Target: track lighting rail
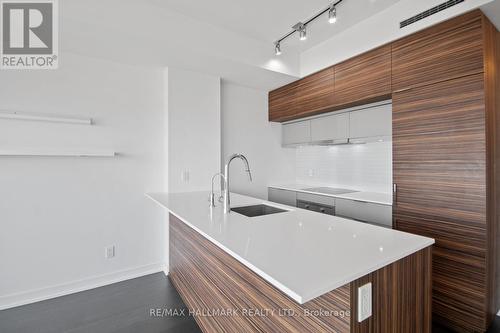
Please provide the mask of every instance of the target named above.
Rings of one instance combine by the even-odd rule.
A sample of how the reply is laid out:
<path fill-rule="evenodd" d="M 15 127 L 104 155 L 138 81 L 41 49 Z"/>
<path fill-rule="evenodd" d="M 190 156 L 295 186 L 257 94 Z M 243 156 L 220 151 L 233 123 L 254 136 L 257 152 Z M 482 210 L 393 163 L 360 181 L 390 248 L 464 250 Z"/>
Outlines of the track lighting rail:
<path fill-rule="evenodd" d="M 281 54 L 281 42 L 291 36 L 297 32 L 300 34 L 301 40 L 306 40 L 306 26 L 326 13 L 329 13 L 329 23 L 336 23 L 336 8 L 344 0 L 337 0 L 337 1 L 332 3 L 332 4 L 304 22 L 299 22 L 292 27 L 293 30 L 283 36 L 274 42 L 276 55 Z"/>

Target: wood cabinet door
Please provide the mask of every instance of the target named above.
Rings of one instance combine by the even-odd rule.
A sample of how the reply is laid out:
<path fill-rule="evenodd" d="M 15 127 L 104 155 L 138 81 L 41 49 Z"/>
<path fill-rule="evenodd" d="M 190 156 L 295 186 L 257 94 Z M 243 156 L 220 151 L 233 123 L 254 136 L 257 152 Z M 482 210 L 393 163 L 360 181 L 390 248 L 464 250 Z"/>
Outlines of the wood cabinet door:
<path fill-rule="evenodd" d="M 348 60 L 335 66 L 335 104 L 345 106 L 351 106 L 368 103 L 390 98 L 391 90 L 391 45 L 387 45 L 382 47 L 368 52 Z"/>
<path fill-rule="evenodd" d="M 394 225 L 396 229 L 435 238 L 436 242 L 433 263 L 433 304 L 434 320 L 440 321 L 448 326 L 453 324 L 458 331 L 484 331 L 486 323 L 486 267 L 487 232 L 486 201 L 486 151 L 484 77 L 481 73 L 394 93 L 393 98 L 393 178 L 397 188 L 394 198 Z M 448 324 L 445 318 L 455 318 Z"/>
<path fill-rule="evenodd" d="M 433 321 L 440 323 L 458 332 L 484 332 L 487 328 L 486 306 L 487 302 L 487 277 L 486 262 L 484 245 L 486 240 L 484 232 L 481 228 L 457 226 L 455 222 L 400 215 L 394 215 L 394 223 L 398 230 L 435 238 L 437 243 L 433 246 L 432 257 L 432 287 L 433 301 L 432 305 Z"/>
<path fill-rule="evenodd" d="M 334 104 L 334 67 L 330 67 L 306 77 L 298 81 L 296 100 L 296 112 L 295 117 L 299 118 L 316 114 L 328 111 Z"/>
<path fill-rule="evenodd" d="M 393 174 L 394 182 L 397 186 L 396 211 L 404 215 L 425 216 L 457 221 L 457 223 L 482 227 L 486 227 L 486 153 L 484 79 L 482 74 L 474 75 L 395 93 L 393 99 Z"/>
<path fill-rule="evenodd" d="M 394 92 L 421 85 L 442 81 L 476 73 L 483 72 L 483 41 L 482 14 L 478 11 L 474 11 L 407 37 L 393 43 L 392 56 L 392 87 Z"/>
<path fill-rule="evenodd" d="M 297 91 L 298 81 L 297 81 L 284 86 L 270 92 L 268 97 L 269 111 L 269 121 L 281 122 L 293 119 L 296 113 L 296 95 Z"/>

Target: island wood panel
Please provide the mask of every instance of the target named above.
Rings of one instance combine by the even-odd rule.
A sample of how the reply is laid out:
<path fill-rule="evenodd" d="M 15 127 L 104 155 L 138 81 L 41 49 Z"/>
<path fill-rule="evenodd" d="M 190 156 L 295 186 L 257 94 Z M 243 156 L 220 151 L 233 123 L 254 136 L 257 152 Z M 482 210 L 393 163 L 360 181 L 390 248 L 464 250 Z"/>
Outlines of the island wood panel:
<path fill-rule="evenodd" d="M 308 116 L 329 111 L 329 110 L 334 104 L 334 67 L 329 67 L 325 69 L 310 75 L 302 79 L 297 82 L 297 92 L 295 98 L 295 118 L 299 118 Z"/>
<path fill-rule="evenodd" d="M 393 95 L 393 175 L 397 190 L 394 208 L 394 224 L 396 229 L 436 238 L 433 271 L 433 302 L 434 320 L 446 326 L 462 332 L 487 330 L 486 308 L 488 303 L 486 257 L 488 251 L 487 230 L 487 168 L 485 98 L 484 75 L 481 73 L 398 92 Z"/>
<path fill-rule="evenodd" d="M 398 91 L 421 85 L 425 85 L 462 76 L 483 72 L 483 36 L 482 21 L 483 15 L 480 11 L 476 10 L 406 37 L 393 43 L 392 54 L 392 91 Z"/>
<path fill-rule="evenodd" d="M 187 305 L 191 309 L 233 309 L 240 312 L 244 309 L 272 310 L 276 311 L 266 316 L 209 317 L 195 316 L 197 321 L 204 332 L 350 332 L 350 317 L 323 316 L 319 317 L 302 315 L 305 310 L 342 311 L 349 314 L 350 308 L 350 286 L 347 285 L 304 304 L 300 305 L 264 280 L 178 219 L 170 215 L 170 236 L 173 241 L 170 248 L 170 277 L 174 285 Z M 279 310 L 291 309 L 297 316 L 280 315 Z M 213 330 L 219 327 L 223 329 Z"/>
<path fill-rule="evenodd" d="M 432 330 L 431 326 L 432 310 L 431 300 L 432 248 L 427 248 L 385 267 L 351 283 L 351 300 L 357 300 L 357 289 L 370 281 L 373 289 L 373 316 L 361 323 L 357 323 L 357 306 L 353 305 L 351 313 L 351 332 L 360 333 L 372 332 L 381 333 L 430 333 Z"/>
<path fill-rule="evenodd" d="M 368 332 L 389 333 L 412 332 L 430 332 L 430 295 L 431 247 L 427 248 L 373 273 L 304 304 L 300 305 L 281 292 L 174 216 L 170 214 L 170 278 L 190 310 L 232 309 L 242 314 L 242 309 L 273 309 L 276 313 L 265 316 L 218 316 L 214 317 L 194 316 L 204 332 Z M 357 322 L 356 310 L 357 288 L 368 282 L 373 282 L 374 313 L 371 318 L 361 323 Z M 306 311 L 321 311 L 332 314 L 336 311 L 343 311 L 351 316 L 309 316 L 297 315 L 292 317 L 276 315 L 280 309 L 289 309 L 296 314 L 302 314 Z"/>
<path fill-rule="evenodd" d="M 270 92 L 268 97 L 269 111 L 269 121 L 273 121 L 280 122 L 289 120 L 294 118 L 297 112 L 296 105 L 296 98 L 298 83 L 297 81 L 284 86 Z"/>
<path fill-rule="evenodd" d="M 355 57 L 341 63 L 335 66 L 335 103 L 337 106 L 348 107 L 389 99 L 392 93 L 391 86 L 391 45 L 384 46 Z"/>

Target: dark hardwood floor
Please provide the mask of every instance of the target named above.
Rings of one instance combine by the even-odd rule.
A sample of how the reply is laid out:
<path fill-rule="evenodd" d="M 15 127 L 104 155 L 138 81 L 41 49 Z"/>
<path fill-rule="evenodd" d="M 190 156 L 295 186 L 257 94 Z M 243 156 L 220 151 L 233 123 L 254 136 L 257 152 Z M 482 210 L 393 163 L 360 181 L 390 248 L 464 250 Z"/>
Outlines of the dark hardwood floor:
<path fill-rule="evenodd" d="M 168 278 L 162 273 L 158 273 L 102 287 L 49 300 L 0 311 L 0 333 L 7 333 L 81 333 L 85 332 L 100 333 L 116 332 L 145 333 L 182 333 L 201 332 L 193 317 L 189 316 L 182 300 Z M 159 309 L 185 311 L 185 315 L 179 315 L 151 316 L 150 310 Z M 496 317 L 495 321 L 488 333 L 500 332 L 500 317 Z M 433 327 L 433 333 L 447 333 L 451 331 L 438 327 Z"/>
<path fill-rule="evenodd" d="M 0 311 L 0 333 L 49 333 L 66 332 L 77 333 L 90 332 L 94 333 L 117 332 L 132 332 L 151 333 L 156 332 L 180 333 L 201 332 L 194 319 L 188 315 L 186 310 L 186 315 L 156 317 L 150 315 L 150 309 L 185 309 L 185 305 L 167 277 L 162 273 L 150 275 L 102 287 L 53 299 L 5 310 Z"/>

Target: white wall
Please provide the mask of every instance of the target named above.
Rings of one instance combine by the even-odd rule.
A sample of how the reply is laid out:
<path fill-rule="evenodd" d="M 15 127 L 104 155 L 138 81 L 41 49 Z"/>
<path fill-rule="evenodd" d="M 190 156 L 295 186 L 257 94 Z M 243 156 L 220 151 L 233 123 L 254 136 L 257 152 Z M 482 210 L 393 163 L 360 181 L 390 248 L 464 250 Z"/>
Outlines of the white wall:
<path fill-rule="evenodd" d="M 0 109 L 90 117 L 95 120 L 95 126 L 89 126 L 6 120 L 0 120 L 0 149 L 29 148 L 112 148 L 122 154 L 115 158 L 0 157 L 0 308 L 96 286 L 162 269 L 165 258 L 163 249 L 164 213 L 145 197 L 144 192 L 161 190 L 164 181 L 163 140 L 163 78 L 161 70 L 132 67 L 70 54 L 61 54 L 60 70 L 50 71 L 2 71 L 0 78 Z M 116 258 L 108 260 L 104 258 L 104 247 L 116 244 Z"/>
<path fill-rule="evenodd" d="M 220 170 L 221 152 L 221 123 L 220 78 L 213 76 L 198 73 L 174 68 L 169 68 L 165 73 L 168 89 L 168 192 L 179 192 L 203 190 L 210 189 L 211 177 Z M 188 180 L 181 177 L 185 171 L 189 173 Z"/>
<path fill-rule="evenodd" d="M 270 88 L 286 84 L 299 75 L 299 54 L 290 50 L 277 59 L 274 55 L 272 41 L 262 41 L 228 29 L 208 20 L 199 20 L 169 9 L 169 3 L 164 1 L 113 0 L 60 0 L 59 5 L 61 17 L 60 46 L 62 50 L 131 64 L 164 67 L 176 67 L 223 77 L 234 81 L 243 82 L 247 85 Z M 214 3 L 215 7 L 221 4 Z"/>
<path fill-rule="evenodd" d="M 493 0 L 469 0 L 455 6 L 416 23 L 403 29 L 399 29 L 399 22 L 443 2 L 443 0 L 402 0 L 394 5 L 379 13 L 340 33 L 318 45 L 301 53 L 300 58 L 300 66 L 301 76 L 305 76 L 324 68 L 340 62 L 367 51 L 413 33 L 427 27 L 449 19 L 476 8 Z"/>
<path fill-rule="evenodd" d="M 273 183 L 280 183 L 295 182 L 295 154 L 293 150 L 281 148 L 281 124 L 268 122 L 268 107 L 267 92 L 253 89 L 230 83 L 223 82 L 222 89 L 222 122 L 223 154 L 224 160 L 233 153 L 243 153 L 248 158 L 253 176 L 253 183 L 249 182 L 241 161 L 237 160 L 231 166 L 231 191 L 267 199 L 267 186 Z"/>
<path fill-rule="evenodd" d="M 297 148 L 296 155 L 296 182 L 312 185 L 331 186 L 372 192 L 391 193 L 392 179 L 392 142 L 376 142 L 366 144 L 324 147 L 303 147 Z"/>

